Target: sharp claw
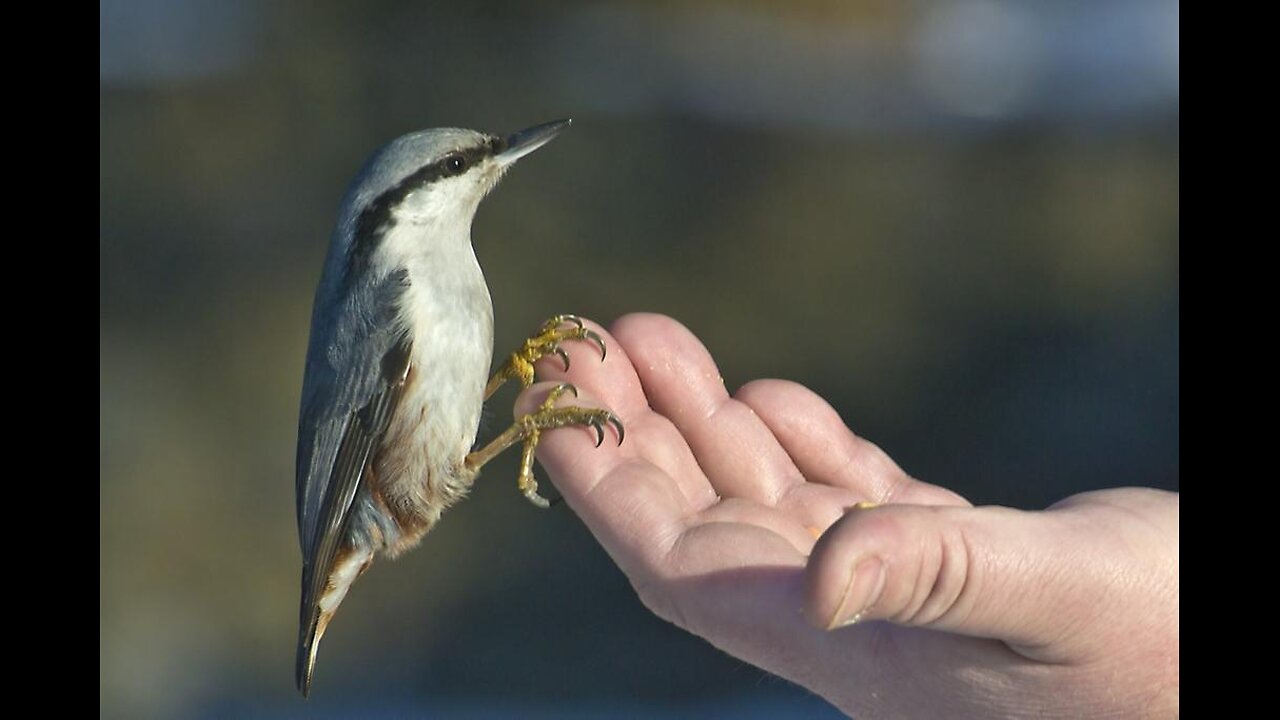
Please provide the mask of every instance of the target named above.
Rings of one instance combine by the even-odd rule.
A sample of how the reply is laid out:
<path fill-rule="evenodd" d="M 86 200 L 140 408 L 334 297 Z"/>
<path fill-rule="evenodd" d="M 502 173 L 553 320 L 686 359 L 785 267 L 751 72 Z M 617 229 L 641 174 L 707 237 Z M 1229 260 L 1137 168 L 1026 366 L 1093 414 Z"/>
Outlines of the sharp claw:
<path fill-rule="evenodd" d="M 553 351 L 556 355 L 560 356 L 564 363 L 564 370 L 567 372 L 570 368 L 570 359 L 566 351 L 561 348 L 557 348 Z"/>
<path fill-rule="evenodd" d="M 596 332 L 589 330 L 585 330 L 585 338 L 596 343 L 600 349 L 601 356 L 602 363 L 607 356 L 607 348 L 602 338 Z"/>
<path fill-rule="evenodd" d="M 625 432 L 623 424 L 619 418 L 610 413 L 608 420 L 616 429 L 618 437 L 618 446 L 621 446 L 625 437 Z"/>
<path fill-rule="evenodd" d="M 597 432 L 598 437 L 596 447 L 598 448 L 602 445 L 604 438 L 604 433 L 603 424 L 597 420 L 592 420 L 590 424 L 593 429 Z"/>
<path fill-rule="evenodd" d="M 580 329 L 584 327 L 584 323 L 578 316 L 571 314 L 560 316 L 560 324 L 567 322 L 574 324 Z"/>
<path fill-rule="evenodd" d="M 549 401 L 553 403 L 561 396 L 566 393 L 572 393 L 575 398 L 578 396 L 578 390 L 572 383 L 559 383 L 548 393 L 547 398 L 544 403 Z"/>

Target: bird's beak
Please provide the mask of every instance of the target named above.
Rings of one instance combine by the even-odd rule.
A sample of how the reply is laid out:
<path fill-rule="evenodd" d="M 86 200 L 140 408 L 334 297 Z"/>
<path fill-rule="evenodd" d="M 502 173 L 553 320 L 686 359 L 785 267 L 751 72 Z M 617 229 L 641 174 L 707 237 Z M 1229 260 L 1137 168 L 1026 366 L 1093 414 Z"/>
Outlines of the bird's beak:
<path fill-rule="evenodd" d="M 572 120 L 567 118 L 532 127 L 510 135 L 506 140 L 507 148 L 493 157 L 504 170 L 519 159 L 548 143 L 571 124 Z"/>

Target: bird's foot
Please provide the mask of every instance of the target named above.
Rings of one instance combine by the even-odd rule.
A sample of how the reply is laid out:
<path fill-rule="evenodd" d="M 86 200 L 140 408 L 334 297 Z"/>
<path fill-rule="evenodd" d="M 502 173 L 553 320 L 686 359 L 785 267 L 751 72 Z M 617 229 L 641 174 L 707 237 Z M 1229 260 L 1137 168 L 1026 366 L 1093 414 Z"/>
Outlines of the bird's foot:
<path fill-rule="evenodd" d="M 602 362 L 606 355 L 606 346 L 599 334 L 585 327 L 581 319 L 575 315 L 568 314 L 554 316 L 541 326 L 538 332 L 525 341 L 521 348 L 511 354 L 490 380 L 486 388 L 485 397 L 489 397 L 505 382 L 512 379 L 519 380 L 523 388 L 533 384 L 535 376 L 534 364 L 547 355 L 557 355 L 563 360 L 566 371 L 570 366 L 570 358 L 561 346 L 565 342 L 575 340 L 586 340 L 596 343 L 600 349 Z"/>
<path fill-rule="evenodd" d="M 571 425 L 588 426 L 594 429 L 597 435 L 597 448 L 604 442 L 606 424 L 613 424 L 620 446 L 625 436 L 624 425 L 615 414 L 608 410 L 575 406 L 565 407 L 556 407 L 556 402 L 566 393 L 571 393 L 576 397 L 578 392 L 572 384 L 562 383 L 553 388 L 538 409 L 520 418 L 516 425 L 523 430 L 522 435 L 523 443 L 517 487 L 532 504 L 545 509 L 550 503 L 537 492 L 538 484 L 533 474 L 534 453 L 540 440 L 542 431 Z"/>
<path fill-rule="evenodd" d="M 518 442 L 523 442 L 517 487 L 530 502 L 541 508 L 548 508 L 550 503 L 537 492 L 538 485 L 533 473 L 535 452 L 543 431 L 572 425 L 592 427 L 597 433 L 597 448 L 604 442 L 606 424 L 613 424 L 620 446 L 625 436 L 624 426 L 620 419 L 609 410 L 575 406 L 557 407 L 556 403 L 565 393 L 571 393 L 576 397 L 578 392 L 572 384 L 563 383 L 554 387 L 536 410 L 519 418 L 514 425 L 482 449 L 468 455 L 466 462 L 468 467 L 476 471 L 499 453 Z"/>

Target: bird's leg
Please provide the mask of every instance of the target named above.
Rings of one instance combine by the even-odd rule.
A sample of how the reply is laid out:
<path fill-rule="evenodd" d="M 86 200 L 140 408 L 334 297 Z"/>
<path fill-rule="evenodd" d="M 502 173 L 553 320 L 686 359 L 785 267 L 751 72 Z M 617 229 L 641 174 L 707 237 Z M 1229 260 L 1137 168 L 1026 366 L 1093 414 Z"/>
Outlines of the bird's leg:
<path fill-rule="evenodd" d="M 603 442 L 605 434 L 604 425 L 608 423 L 614 426 L 620 445 L 624 437 L 624 428 L 619 418 L 608 410 L 573 406 L 560 408 L 554 406 L 556 401 L 568 391 L 577 396 L 577 390 L 571 384 L 563 383 L 554 387 L 537 410 L 521 417 L 511 427 L 481 449 L 471 453 L 465 459 L 466 468 L 474 472 L 506 449 L 519 442 L 523 443 L 518 483 L 518 487 L 528 500 L 539 507 L 548 508 L 550 503 L 537 493 L 538 484 L 533 475 L 534 452 L 539 441 L 542 431 L 572 425 L 589 426 L 597 431 L 597 447 Z"/>
<path fill-rule="evenodd" d="M 591 408 L 574 407 L 556 408 L 555 403 L 566 391 L 577 395 L 577 389 L 567 383 L 555 387 L 537 410 L 520 418 L 513 426 L 482 448 L 468 455 L 465 461 L 468 468 L 475 471 L 502 452 L 518 442 L 523 442 L 518 487 L 528 500 L 539 507 L 546 508 L 550 504 L 536 492 L 538 485 L 533 474 L 534 453 L 543 430 L 572 425 L 592 426 L 598 433 L 597 447 L 604 441 L 604 423 L 613 423 L 621 445 L 624 431 L 621 421 L 610 411 Z M 518 380 L 523 388 L 530 386 L 535 380 L 535 363 L 543 357 L 553 354 L 561 356 L 567 371 L 570 364 L 569 355 L 560 347 L 563 342 L 574 340 L 589 340 L 599 345 L 602 361 L 606 354 L 606 345 L 598 334 L 585 327 L 581 319 L 574 315 L 558 315 L 551 318 L 515 352 L 511 354 L 489 381 L 485 389 L 484 397 L 486 401 L 508 380 Z"/>
<path fill-rule="evenodd" d="M 559 355 L 568 370 L 570 362 L 568 355 L 561 347 L 562 342 L 573 340 L 591 340 L 599 346 L 603 360 L 606 353 L 605 345 L 601 337 L 593 331 L 585 328 L 581 319 L 574 315 L 557 315 L 550 319 L 514 353 L 508 358 L 491 378 L 485 388 L 484 399 L 488 400 L 507 380 L 518 379 L 523 387 L 527 387 L 534 382 L 534 364 L 541 358 L 551 354 Z"/>

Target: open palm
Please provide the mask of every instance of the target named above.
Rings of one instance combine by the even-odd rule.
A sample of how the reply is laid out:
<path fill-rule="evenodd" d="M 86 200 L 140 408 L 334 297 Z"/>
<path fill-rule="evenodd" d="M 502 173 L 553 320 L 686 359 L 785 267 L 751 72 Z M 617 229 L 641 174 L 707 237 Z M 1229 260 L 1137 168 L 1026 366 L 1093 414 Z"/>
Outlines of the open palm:
<path fill-rule="evenodd" d="M 687 329 L 667 317 L 639 314 L 619 319 L 611 334 L 595 325 L 609 346 L 606 362 L 575 361 L 567 374 L 554 359 L 539 366 L 543 379 L 567 379 L 580 389 L 583 403 L 609 407 L 626 422 L 626 443 L 594 449 L 593 434 L 565 430 L 547 433 L 537 454 L 570 507 L 583 519 L 653 612 L 742 659 L 803 685 L 847 711 L 864 717 L 1013 715 L 1063 711 L 1083 717 L 1095 689 L 1099 712 L 1142 706 L 1158 714 L 1177 693 L 1177 494 L 1131 489 L 1079 495 L 1041 513 L 974 507 L 950 490 L 911 479 L 878 447 L 854 435 L 828 403 L 800 385 L 778 380 L 754 381 L 730 396 L 709 353 Z M 1133 662 L 1139 653 L 1150 671 L 1118 691 L 1108 683 L 1116 664 Z M 1109 651 L 1136 622 L 1157 628 L 1151 647 L 1129 642 L 1121 660 Z M 521 395 L 516 412 L 528 412 L 545 395 L 547 384 L 538 384 Z M 1142 572 L 1118 586 L 1112 580 L 1118 563 Z M 1153 599 L 1160 612 L 1137 611 L 1135 601 Z"/>

